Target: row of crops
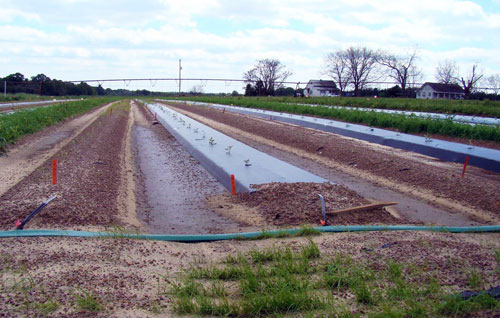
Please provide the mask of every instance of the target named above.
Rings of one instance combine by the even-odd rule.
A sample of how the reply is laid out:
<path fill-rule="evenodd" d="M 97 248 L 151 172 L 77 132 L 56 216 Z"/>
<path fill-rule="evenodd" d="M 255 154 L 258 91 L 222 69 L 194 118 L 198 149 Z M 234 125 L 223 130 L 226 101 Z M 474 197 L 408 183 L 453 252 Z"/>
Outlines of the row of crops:
<path fill-rule="evenodd" d="M 496 126 L 474 125 L 462 124 L 454 122 L 450 119 L 435 119 L 404 115 L 383 113 L 371 111 L 366 111 L 332 108 L 324 106 L 313 107 L 284 101 L 279 98 L 251 98 L 219 97 L 199 97 L 195 98 L 184 98 L 201 102 L 240 106 L 250 108 L 256 108 L 291 113 L 315 116 L 332 119 L 340 120 L 353 123 L 358 123 L 374 127 L 395 129 L 403 133 L 426 134 L 436 134 L 473 140 L 482 140 L 500 142 L 500 127 Z"/>
<path fill-rule="evenodd" d="M 41 107 L 28 110 L 19 111 L 12 114 L 0 116 L 0 153 L 4 153 L 8 144 L 12 143 L 24 135 L 34 133 L 44 128 L 55 124 L 69 117 L 84 113 L 96 107 L 115 100 L 117 98 L 92 98 L 92 99 L 63 103 L 45 107 Z"/>
<path fill-rule="evenodd" d="M 494 117 L 500 117 L 500 101 L 482 100 L 450 100 L 440 99 L 440 100 L 426 99 L 394 98 L 338 97 L 334 98 L 328 97 L 297 98 L 291 97 L 234 97 L 235 100 L 250 99 L 261 101 L 267 101 L 271 100 L 277 102 L 299 104 L 312 104 L 332 106 L 342 106 L 366 108 L 400 110 L 426 112 L 431 112 L 447 114 L 453 114 Z"/>

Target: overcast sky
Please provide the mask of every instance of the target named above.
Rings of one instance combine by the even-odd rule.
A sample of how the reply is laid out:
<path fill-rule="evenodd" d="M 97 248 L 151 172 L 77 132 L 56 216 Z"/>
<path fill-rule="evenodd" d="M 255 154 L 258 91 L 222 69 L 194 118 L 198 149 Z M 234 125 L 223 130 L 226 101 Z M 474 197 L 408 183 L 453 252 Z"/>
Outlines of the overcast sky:
<path fill-rule="evenodd" d="M 0 78 L 17 71 L 28 77 L 43 73 L 52 78 L 71 80 L 124 78 L 161 78 L 178 76 L 178 60 L 182 59 L 183 66 L 182 77 L 242 79 L 242 74 L 253 66 L 257 59 L 277 58 L 294 73 L 290 80 L 301 81 L 323 78 L 324 58 L 327 53 L 353 46 L 366 46 L 373 49 L 384 49 L 401 55 L 414 47 L 420 48 L 418 66 L 423 70 L 424 80 L 433 81 L 435 68 L 442 59 L 455 60 L 464 74 L 476 62 L 486 75 L 500 73 L 500 0 L 468 1 L 442 0 L 328 0 L 258 0 L 254 1 L 216 0 L 144 0 L 140 1 L 116 0 L 0 0 Z M 107 87 L 174 91 L 176 83 L 127 83 L 120 82 Z M 207 83 L 204 91 L 241 90 L 242 84 L 220 83 L 216 85 Z M 206 84 L 199 82 L 183 83 L 186 91 L 193 86 Z"/>

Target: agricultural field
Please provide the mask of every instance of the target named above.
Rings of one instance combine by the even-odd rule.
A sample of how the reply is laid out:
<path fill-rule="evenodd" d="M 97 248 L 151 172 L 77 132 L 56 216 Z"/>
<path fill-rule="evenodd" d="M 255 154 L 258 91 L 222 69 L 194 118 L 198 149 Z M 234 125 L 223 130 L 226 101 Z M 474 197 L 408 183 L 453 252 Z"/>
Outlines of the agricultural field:
<path fill-rule="evenodd" d="M 16 112 L 8 116 L 0 116 L 0 153 L 5 153 L 6 147 L 21 137 L 27 134 L 31 134 L 37 132 L 45 127 L 53 125 L 69 117 L 77 115 L 86 112 L 107 101 L 113 100 L 109 98 L 106 99 L 101 98 L 97 99 L 91 99 L 83 101 L 69 102 L 46 107 Z"/>
<path fill-rule="evenodd" d="M 401 110 L 424 112 L 431 112 L 447 114 L 454 114 L 484 116 L 495 117 L 500 117 L 500 101 L 480 100 L 443 100 L 421 99 L 398 98 L 344 97 L 314 97 L 306 98 L 284 97 L 196 97 L 197 100 L 203 99 L 213 103 L 230 104 L 240 105 L 249 107 L 262 102 L 269 102 L 293 104 L 310 104 L 330 106 L 345 106 L 365 108 Z"/>
<path fill-rule="evenodd" d="M 1 94 L 0 97 L 0 103 L 16 102 L 25 101 L 35 101 L 48 100 L 53 99 L 53 97 L 36 95 L 23 93 L 18 93 L 20 94 L 5 94 L 7 95 Z M 60 98 L 65 99 L 65 97 L 57 97 Z"/>
<path fill-rule="evenodd" d="M 0 283 L 0 316 L 85 317 L 487 317 L 500 315 L 498 288 L 500 284 L 500 232 L 477 233 L 482 227 L 500 225 L 500 174 L 470 166 L 462 177 L 462 165 L 330 133 L 208 107 L 164 102 L 156 105 L 176 112 L 178 130 L 196 130 L 179 117 L 184 116 L 235 140 L 331 182 L 275 182 L 255 185 L 253 193 L 233 193 L 164 125 L 162 117 L 171 114 L 150 112 L 149 100 L 89 99 L 0 116 L 0 138 L 4 155 L 0 157 Z M 5 237 L 22 220 L 52 195 L 54 200 L 15 233 L 30 233 L 34 230 L 47 230 L 100 232 L 93 237 Z M 314 107 L 319 112 L 275 100 L 240 99 L 250 104 L 242 105 L 320 116 L 332 116 L 326 108 Z M 406 231 L 322 232 L 325 219 L 330 226 L 403 226 Z M 227 158 L 238 150 L 213 139 L 200 128 L 198 142 Z M 466 131 L 493 144 L 500 142 L 483 131 Z M 470 228 L 468 233 L 441 232 L 442 226 Z M 233 239 L 219 241 L 210 239 L 226 233 L 235 233 Z M 158 240 L 180 235 L 192 243 Z M 259 166 L 252 160 L 239 163 L 243 169 Z M 428 226 L 428 231 L 411 231 L 414 225 Z M 318 193 L 324 198 L 326 213 L 324 218 Z M 236 98 L 224 102 L 236 104 Z"/>
<path fill-rule="evenodd" d="M 500 126 L 495 126 L 462 124 L 454 122 L 450 119 L 438 119 L 385 113 L 333 108 L 326 107 L 327 103 L 338 106 L 336 101 L 341 99 L 334 98 L 324 99 L 318 98 L 305 100 L 309 103 L 318 102 L 321 106 L 313 107 L 297 103 L 303 103 L 305 99 L 291 99 L 281 98 L 206 97 L 182 98 L 188 100 L 229 105 L 234 105 L 251 108 L 271 110 L 281 112 L 308 115 L 344 121 L 350 123 L 358 123 L 372 127 L 392 129 L 404 133 L 427 135 L 435 135 L 467 140 L 475 140 L 500 142 Z M 494 106 L 483 106 L 488 104 L 483 103 L 473 106 L 473 103 L 461 105 L 461 101 L 435 101 L 425 100 L 421 101 L 415 100 L 410 104 L 405 100 L 390 100 L 389 107 L 384 103 L 373 102 L 367 104 L 359 103 L 363 107 L 389 109 L 394 109 L 422 111 L 433 111 L 447 113 L 445 105 L 449 103 L 451 113 L 456 113 L 452 109 L 464 109 L 463 114 L 476 114 L 471 110 L 485 108 L 484 113 L 493 116 L 500 116 L 500 108 L 495 101 Z M 405 101 L 399 105 L 398 101 Z M 427 103 L 433 107 L 426 107 Z M 417 105 L 423 105 L 420 109 Z"/>

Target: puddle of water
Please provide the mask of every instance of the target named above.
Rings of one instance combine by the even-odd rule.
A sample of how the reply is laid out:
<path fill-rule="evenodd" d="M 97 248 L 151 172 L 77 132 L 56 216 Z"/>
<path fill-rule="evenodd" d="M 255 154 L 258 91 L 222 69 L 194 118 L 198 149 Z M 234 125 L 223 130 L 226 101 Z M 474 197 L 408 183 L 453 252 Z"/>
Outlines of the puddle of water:
<path fill-rule="evenodd" d="M 133 144 L 135 148 L 136 160 L 142 174 L 142 190 L 146 204 L 144 208 L 139 207 L 139 216 L 151 233 L 160 234 L 192 234 L 234 232 L 240 229 L 237 223 L 218 215 L 207 207 L 205 197 L 225 193 L 225 188 L 192 158 L 173 137 L 168 136 L 166 131 L 161 132 L 167 136 L 160 136 L 151 129 L 164 129 L 159 127 L 152 128 L 135 125 L 132 132 Z"/>

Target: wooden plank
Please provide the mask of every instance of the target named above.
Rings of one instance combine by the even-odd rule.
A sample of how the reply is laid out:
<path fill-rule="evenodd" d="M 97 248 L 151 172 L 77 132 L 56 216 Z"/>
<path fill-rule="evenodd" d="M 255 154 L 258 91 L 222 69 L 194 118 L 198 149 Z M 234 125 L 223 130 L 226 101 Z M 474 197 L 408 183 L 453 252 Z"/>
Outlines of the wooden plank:
<path fill-rule="evenodd" d="M 398 202 L 376 202 L 370 204 L 354 207 L 343 209 L 332 211 L 327 211 L 326 214 L 336 214 L 352 212 L 358 212 L 377 208 L 394 205 L 398 204 Z"/>

